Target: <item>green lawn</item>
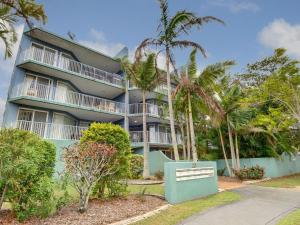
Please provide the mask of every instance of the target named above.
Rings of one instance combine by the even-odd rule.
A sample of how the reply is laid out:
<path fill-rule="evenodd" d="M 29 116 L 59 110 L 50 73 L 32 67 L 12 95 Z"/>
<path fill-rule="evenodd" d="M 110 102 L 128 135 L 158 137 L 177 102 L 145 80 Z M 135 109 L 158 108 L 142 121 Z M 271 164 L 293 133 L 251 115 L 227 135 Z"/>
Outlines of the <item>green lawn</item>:
<path fill-rule="evenodd" d="M 162 224 L 167 225 L 171 225 L 176 224 L 188 217 L 198 212 L 201 212 L 210 208 L 222 205 L 227 204 L 240 200 L 241 198 L 238 194 L 231 192 L 223 192 L 204 198 L 186 202 L 172 206 L 158 214 L 133 224 L 139 225 L 137 224 L 146 225 L 160 225 Z"/>
<path fill-rule="evenodd" d="M 160 184 L 156 184 L 154 185 L 128 185 L 128 190 L 130 194 L 138 194 L 144 192 L 146 194 L 151 194 L 164 195 L 164 186 Z"/>
<path fill-rule="evenodd" d="M 280 222 L 276 224 L 279 225 L 300 225 L 300 209 L 297 210 L 289 214 L 285 217 L 279 221 Z"/>
<path fill-rule="evenodd" d="M 262 182 L 256 185 L 258 185 L 267 187 L 284 188 L 294 188 L 298 186 L 300 186 L 300 174 L 295 174 L 297 175 L 286 176 L 288 177 L 276 178 L 272 179 L 268 181 Z"/>

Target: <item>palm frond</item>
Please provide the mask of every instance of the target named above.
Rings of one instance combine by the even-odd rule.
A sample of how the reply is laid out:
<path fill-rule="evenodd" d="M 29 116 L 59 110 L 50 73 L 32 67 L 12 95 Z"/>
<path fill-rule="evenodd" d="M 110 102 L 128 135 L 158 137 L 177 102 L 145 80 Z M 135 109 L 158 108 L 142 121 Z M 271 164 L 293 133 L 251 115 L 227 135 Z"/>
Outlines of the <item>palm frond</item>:
<path fill-rule="evenodd" d="M 191 41 L 184 40 L 180 41 L 179 41 L 180 40 L 171 42 L 171 46 L 173 47 L 184 48 L 191 47 L 195 49 L 198 49 L 205 58 L 206 56 L 206 52 L 204 48 L 199 44 Z"/>
<path fill-rule="evenodd" d="M 145 39 L 140 43 L 135 52 L 135 61 L 140 62 L 142 59 L 144 55 L 145 57 L 146 53 L 146 48 L 150 46 L 152 46 L 157 47 L 161 45 L 163 43 L 160 40 L 152 38 L 147 38 Z"/>
<path fill-rule="evenodd" d="M 211 86 L 215 83 L 217 79 L 225 75 L 226 71 L 229 68 L 234 65 L 235 65 L 235 62 L 233 61 L 226 61 L 222 62 L 216 63 L 215 64 L 207 66 L 202 72 L 199 77 L 198 77 L 196 82 L 199 86 L 204 87 Z"/>
<path fill-rule="evenodd" d="M 176 36 L 182 33 L 183 32 L 188 34 L 193 27 L 197 27 L 198 29 L 202 26 L 210 22 L 217 22 L 222 24 L 225 25 L 225 22 L 222 20 L 212 16 L 206 16 L 202 17 L 194 17 L 186 23 L 181 26 L 176 32 Z"/>
<path fill-rule="evenodd" d="M 166 29 L 168 25 L 168 19 L 169 21 L 168 14 L 168 4 L 167 0 L 158 0 L 160 6 L 161 14 L 160 23 L 157 28 L 157 32 L 158 30 L 160 34 L 164 32 L 165 32 Z M 162 31 L 159 31 L 160 30 Z"/>
<path fill-rule="evenodd" d="M 195 15 L 193 13 L 189 12 L 185 11 L 187 10 L 181 10 L 183 11 L 179 11 L 171 18 L 167 28 L 165 32 L 166 38 L 171 39 L 175 38 L 176 36 L 176 30 L 178 30 L 178 27 L 182 27 L 183 26 L 194 18 L 195 18 Z"/>
<path fill-rule="evenodd" d="M 188 76 L 191 77 L 195 77 L 195 76 L 197 72 L 197 68 L 196 57 L 197 49 L 193 49 L 191 53 L 190 52 L 189 60 L 188 69 L 187 67 L 188 72 Z"/>

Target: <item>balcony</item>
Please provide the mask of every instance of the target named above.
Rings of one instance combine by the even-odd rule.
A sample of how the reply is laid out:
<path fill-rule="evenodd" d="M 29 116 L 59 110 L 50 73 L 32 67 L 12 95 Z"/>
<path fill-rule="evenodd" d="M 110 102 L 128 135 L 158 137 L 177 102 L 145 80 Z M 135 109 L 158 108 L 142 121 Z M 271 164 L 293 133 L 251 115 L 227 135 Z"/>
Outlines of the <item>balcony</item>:
<path fill-rule="evenodd" d="M 168 146 L 172 145 L 171 133 L 161 132 L 147 132 L 148 142 L 150 145 L 155 146 L 159 146 L 163 145 Z M 143 131 L 131 131 L 129 132 L 132 144 L 132 146 L 138 147 L 143 145 Z M 178 133 L 177 136 L 177 144 L 182 144 L 181 137 Z"/>
<path fill-rule="evenodd" d="M 43 138 L 47 139 L 66 140 L 79 140 L 82 135 L 82 131 L 86 130 L 87 128 L 88 127 L 83 127 L 60 124 L 51 123 L 37 122 L 35 122 L 22 120 L 18 120 L 15 125 L 15 128 L 32 132 L 38 135 Z"/>
<path fill-rule="evenodd" d="M 167 93 L 168 89 L 166 84 L 160 84 L 162 85 L 158 85 L 152 92 L 148 92 L 147 94 L 147 98 L 152 99 L 156 99 L 158 95 L 163 95 L 162 98 L 162 99 L 166 101 L 167 99 Z M 130 101 L 133 102 L 138 102 L 142 101 L 142 99 L 141 90 L 132 84 L 130 82 L 129 87 L 129 93 Z M 171 89 L 174 90 L 174 88 Z"/>
<path fill-rule="evenodd" d="M 154 104 L 148 103 L 146 103 L 146 115 L 148 116 L 147 121 L 148 122 L 159 122 L 162 120 L 168 120 L 169 118 L 168 110 L 167 106 L 159 106 Z M 142 123 L 143 105 L 142 103 L 137 103 L 133 104 L 129 104 L 129 115 L 131 122 L 138 123 Z"/>
<path fill-rule="evenodd" d="M 107 72 L 97 68 L 79 62 L 71 59 L 60 54 L 55 50 L 48 48 L 44 46 L 40 46 L 40 48 L 36 47 L 32 47 L 25 50 L 21 53 L 20 59 L 18 65 L 23 68 L 33 71 L 45 74 L 50 76 L 59 78 L 71 81 L 77 87 L 84 92 L 93 94 L 94 95 L 98 95 L 100 90 L 102 95 L 109 98 L 113 98 L 119 95 L 124 92 L 124 87 L 123 80 L 121 76 L 117 74 Z"/>
<path fill-rule="evenodd" d="M 106 122 L 113 122 L 122 119 L 124 116 L 124 103 L 109 100 L 80 93 L 68 90 L 53 87 L 49 85 L 39 84 L 37 83 L 34 85 L 24 83 L 19 85 L 18 85 L 13 88 L 10 96 L 10 100 L 17 103 L 22 104 L 56 110 L 68 112 L 78 118 L 85 120 L 99 121 Z"/>

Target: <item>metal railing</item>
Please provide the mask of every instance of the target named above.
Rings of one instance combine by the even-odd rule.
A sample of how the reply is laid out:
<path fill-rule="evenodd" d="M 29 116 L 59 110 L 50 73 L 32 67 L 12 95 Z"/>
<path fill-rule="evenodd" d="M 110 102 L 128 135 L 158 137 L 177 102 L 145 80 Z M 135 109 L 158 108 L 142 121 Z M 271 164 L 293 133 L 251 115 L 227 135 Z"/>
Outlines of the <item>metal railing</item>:
<path fill-rule="evenodd" d="M 163 132 L 149 132 L 149 131 L 147 132 L 148 142 L 151 144 L 172 144 L 171 133 Z M 129 134 L 130 134 L 131 142 L 135 144 L 139 143 L 143 143 L 143 131 L 130 131 Z M 181 135 L 177 134 L 177 144 L 181 144 L 182 143 L 181 139 Z"/>
<path fill-rule="evenodd" d="M 41 137 L 47 139 L 68 140 L 79 140 L 82 135 L 82 131 L 86 130 L 87 128 L 88 127 L 83 127 L 68 125 L 51 123 L 39 122 L 35 122 L 22 120 L 18 120 L 15 125 L 15 128 L 28 131 L 35 133 Z"/>
<path fill-rule="evenodd" d="M 168 110 L 166 105 L 166 107 L 160 106 L 154 104 L 148 103 L 146 103 L 146 114 L 151 116 L 160 117 L 166 119 L 168 118 Z M 141 103 L 135 103 L 133 104 L 129 104 L 129 114 L 135 115 L 138 114 L 142 114 L 143 112 L 143 104 Z"/>
<path fill-rule="evenodd" d="M 23 57 L 20 59 L 24 61 L 30 60 L 37 61 L 37 62 L 52 66 L 70 73 L 90 78 L 104 82 L 122 87 L 124 86 L 122 77 L 117 74 L 107 72 L 89 65 L 84 64 L 74 60 L 64 57 L 58 56 L 57 52 L 53 50 L 49 50 L 46 48 L 40 49 L 32 47 L 27 49 L 22 52 Z"/>
<path fill-rule="evenodd" d="M 168 89 L 167 85 L 165 84 L 161 84 L 159 85 L 155 88 L 154 88 L 153 92 L 161 93 L 162 94 L 167 95 Z M 135 85 L 130 82 L 129 83 L 129 88 L 135 89 L 139 89 L 139 88 L 135 86 Z M 172 92 L 175 88 L 172 87 Z"/>
<path fill-rule="evenodd" d="M 56 103 L 61 103 L 78 107 L 86 109 L 90 109 L 98 111 L 110 112 L 117 113 L 124 113 L 124 103 L 109 100 L 80 93 L 60 88 L 55 88 L 49 85 L 39 84 L 32 85 L 31 83 L 20 84 L 12 88 L 11 98 L 17 97 L 21 97 L 25 96 L 34 98 L 41 99 Z"/>

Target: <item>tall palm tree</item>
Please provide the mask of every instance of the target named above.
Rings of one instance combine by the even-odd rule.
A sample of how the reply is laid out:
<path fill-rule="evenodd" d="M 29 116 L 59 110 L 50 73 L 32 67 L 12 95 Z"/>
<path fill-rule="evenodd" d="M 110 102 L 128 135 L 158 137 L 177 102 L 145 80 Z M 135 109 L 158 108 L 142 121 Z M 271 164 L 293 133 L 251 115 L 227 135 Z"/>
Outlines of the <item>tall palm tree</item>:
<path fill-rule="evenodd" d="M 3 42 L 5 46 L 5 55 L 4 53 L 5 58 L 10 58 L 12 55 L 12 46 L 16 43 L 17 39 L 16 32 L 14 26 L 20 18 L 26 22 L 29 27 L 32 27 L 32 19 L 46 23 L 47 17 L 45 13 L 44 8 L 42 4 L 36 4 L 34 0 L 0 0 L 0 38 Z"/>
<path fill-rule="evenodd" d="M 185 10 L 177 11 L 173 17 L 169 17 L 168 6 L 167 0 L 159 0 L 160 7 L 161 13 L 160 18 L 160 22 L 157 29 L 158 33 L 156 38 L 147 38 L 141 42 L 137 49 L 135 53 L 135 57 L 137 61 L 141 59 L 144 52 L 147 47 L 157 47 L 161 49 L 158 54 L 164 51 L 165 57 L 165 63 L 167 80 L 168 94 L 169 117 L 170 121 L 171 132 L 172 142 L 175 158 L 175 160 L 179 160 L 174 121 L 174 114 L 172 102 L 170 67 L 171 64 L 175 70 L 175 60 L 173 54 L 173 48 L 185 48 L 192 47 L 198 49 L 206 57 L 205 51 L 203 47 L 197 43 L 187 40 L 178 40 L 182 34 L 190 34 L 192 28 L 200 28 L 205 24 L 213 21 L 218 22 L 223 24 L 224 22 L 217 18 L 212 16 L 198 17 L 193 13 Z"/>
<path fill-rule="evenodd" d="M 186 70 L 181 71 L 181 78 L 178 82 L 178 84 L 174 93 L 175 95 L 181 92 L 180 96 L 186 96 L 185 102 L 187 102 L 188 114 L 188 119 L 190 136 L 191 140 L 192 158 L 194 163 L 197 162 L 198 158 L 195 140 L 194 124 L 193 120 L 193 116 L 192 101 L 201 101 L 207 107 L 214 111 L 220 115 L 223 115 L 223 110 L 217 101 L 214 99 L 213 94 L 214 94 L 213 87 L 219 77 L 222 76 L 226 68 L 234 64 L 234 61 L 227 61 L 208 66 L 199 74 L 197 74 L 197 70 L 196 55 L 197 49 L 193 49 L 190 55 L 189 62 Z M 193 104 L 194 105 L 198 104 Z"/>
<path fill-rule="evenodd" d="M 141 89 L 142 93 L 143 123 L 143 133 L 144 155 L 144 165 L 143 176 L 146 180 L 150 176 L 149 167 L 149 161 L 148 156 L 149 150 L 147 130 L 146 109 L 146 93 L 153 90 L 157 86 L 160 81 L 158 73 L 156 69 L 156 55 L 153 53 L 148 55 L 145 61 L 136 62 L 132 65 L 127 59 L 123 59 L 122 62 L 123 69 L 127 75 L 127 79 L 131 81 L 136 86 Z"/>

